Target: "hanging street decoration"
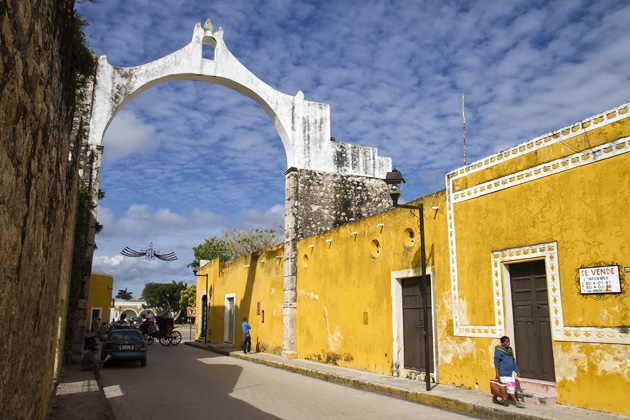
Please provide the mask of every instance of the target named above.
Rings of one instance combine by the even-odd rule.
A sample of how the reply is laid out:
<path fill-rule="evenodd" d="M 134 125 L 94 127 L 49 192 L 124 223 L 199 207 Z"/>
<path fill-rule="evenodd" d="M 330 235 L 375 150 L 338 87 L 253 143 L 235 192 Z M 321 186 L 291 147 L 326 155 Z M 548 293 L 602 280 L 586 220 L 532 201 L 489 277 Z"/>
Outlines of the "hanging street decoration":
<path fill-rule="evenodd" d="M 127 246 L 121 251 L 121 254 L 128 257 L 140 257 L 145 256 L 146 259 L 151 260 L 155 258 L 166 261 L 174 261 L 178 259 L 174 252 L 172 252 L 165 254 L 161 254 L 155 251 L 151 241 L 149 248 L 146 250 L 136 251 L 132 249 Z"/>

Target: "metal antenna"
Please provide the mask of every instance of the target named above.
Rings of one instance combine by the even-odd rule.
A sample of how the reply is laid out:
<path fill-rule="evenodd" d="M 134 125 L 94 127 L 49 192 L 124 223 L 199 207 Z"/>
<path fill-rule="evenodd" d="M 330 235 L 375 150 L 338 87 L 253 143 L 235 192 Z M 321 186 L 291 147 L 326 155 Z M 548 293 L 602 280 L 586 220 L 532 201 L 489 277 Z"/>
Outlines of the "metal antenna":
<path fill-rule="evenodd" d="M 463 164 L 466 165 L 466 120 L 465 116 L 464 99 L 464 94 L 462 94 L 462 105 L 463 125 Z"/>

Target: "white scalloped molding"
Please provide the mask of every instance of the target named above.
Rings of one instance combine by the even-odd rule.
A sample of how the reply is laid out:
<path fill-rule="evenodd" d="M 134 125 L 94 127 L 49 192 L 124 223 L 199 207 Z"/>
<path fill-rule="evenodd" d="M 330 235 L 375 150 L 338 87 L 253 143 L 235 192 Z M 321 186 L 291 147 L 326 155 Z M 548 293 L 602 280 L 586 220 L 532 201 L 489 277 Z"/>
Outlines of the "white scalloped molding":
<path fill-rule="evenodd" d="M 621 332 L 615 328 L 593 327 L 569 327 L 564 325 L 558 266 L 557 243 L 554 242 L 492 252 L 492 271 L 493 285 L 496 296 L 495 307 L 496 318 L 503 319 L 504 298 L 503 289 L 508 302 L 509 298 L 508 288 L 504 286 L 504 282 L 509 282 L 509 273 L 504 265 L 512 262 L 536 259 L 545 259 L 545 264 L 552 339 L 556 341 L 567 341 L 601 343 L 630 344 L 630 334 Z M 503 329 L 500 334 L 505 335 Z M 510 302 L 505 306 L 511 306 Z"/>
<path fill-rule="evenodd" d="M 449 252 L 451 280 L 452 310 L 455 336 L 495 338 L 505 333 L 503 308 L 504 294 L 501 281 L 497 282 L 493 275 L 493 292 L 497 298 L 495 302 L 495 325 L 480 326 L 470 325 L 462 325 L 459 310 L 459 302 L 457 264 L 456 230 L 454 218 L 454 204 L 465 201 L 589 164 L 630 152 L 630 136 L 577 153 L 459 191 L 453 192 L 454 181 L 462 177 L 558 142 L 562 142 L 569 138 L 627 117 L 628 103 L 557 131 L 534 139 L 460 169 L 453 171 L 446 175 Z M 557 341 L 569 341 L 630 344 L 630 335 L 613 328 L 583 327 L 565 327 L 563 322 L 562 307 L 559 290 L 559 280 L 557 273 L 552 277 L 549 264 L 552 255 L 557 262 L 557 248 L 554 244 L 554 251 L 545 251 L 538 248 L 553 245 L 544 244 L 500 252 L 525 252 L 532 253 L 537 249 L 539 254 L 533 254 L 519 259 L 545 258 L 547 269 L 547 278 L 553 322 L 552 333 L 553 339 Z M 557 290 L 556 294 L 551 290 L 554 286 Z"/>
<path fill-rule="evenodd" d="M 546 134 L 525 142 L 503 151 L 475 162 L 467 166 L 452 171 L 446 175 L 447 183 L 449 178 L 456 178 L 462 175 L 468 175 L 489 167 L 497 165 L 509 160 L 556 143 L 563 142 L 568 139 L 577 135 L 583 134 L 628 117 L 627 113 L 630 106 L 630 102 L 622 105 L 558 130 Z"/>

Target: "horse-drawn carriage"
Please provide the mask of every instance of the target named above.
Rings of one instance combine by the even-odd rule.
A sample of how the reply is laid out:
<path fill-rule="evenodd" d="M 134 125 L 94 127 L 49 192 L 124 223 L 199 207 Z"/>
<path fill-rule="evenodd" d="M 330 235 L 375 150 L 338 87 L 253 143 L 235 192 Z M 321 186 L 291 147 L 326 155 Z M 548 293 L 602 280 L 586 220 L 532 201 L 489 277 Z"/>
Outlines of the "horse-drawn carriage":
<path fill-rule="evenodd" d="M 164 316 L 156 316 L 155 320 L 157 324 L 157 329 L 150 319 L 145 320 L 139 327 L 145 341 L 149 345 L 153 343 L 156 338 L 159 341 L 161 345 L 165 346 L 172 345 L 176 345 L 180 343 L 182 338 L 181 333 L 180 333 L 174 329 L 174 319 Z"/>

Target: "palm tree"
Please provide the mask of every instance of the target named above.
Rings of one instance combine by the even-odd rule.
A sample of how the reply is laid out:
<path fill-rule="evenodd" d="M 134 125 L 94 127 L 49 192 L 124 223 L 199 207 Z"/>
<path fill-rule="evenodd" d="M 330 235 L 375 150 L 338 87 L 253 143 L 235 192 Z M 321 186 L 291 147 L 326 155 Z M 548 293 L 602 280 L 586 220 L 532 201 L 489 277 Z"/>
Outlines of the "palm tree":
<path fill-rule="evenodd" d="M 123 291 L 123 289 L 119 289 L 118 293 L 115 298 L 117 299 L 130 300 L 132 299 L 132 293 L 134 292 L 128 292 L 126 287 Z"/>

